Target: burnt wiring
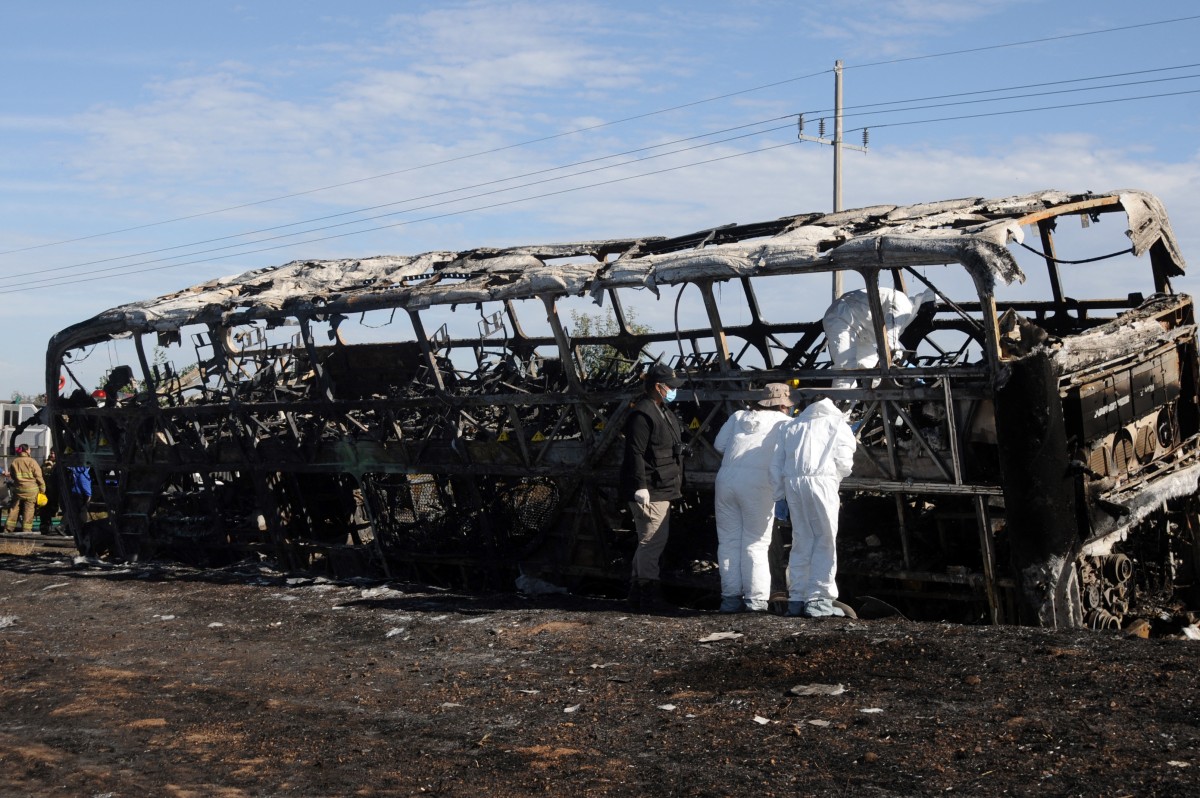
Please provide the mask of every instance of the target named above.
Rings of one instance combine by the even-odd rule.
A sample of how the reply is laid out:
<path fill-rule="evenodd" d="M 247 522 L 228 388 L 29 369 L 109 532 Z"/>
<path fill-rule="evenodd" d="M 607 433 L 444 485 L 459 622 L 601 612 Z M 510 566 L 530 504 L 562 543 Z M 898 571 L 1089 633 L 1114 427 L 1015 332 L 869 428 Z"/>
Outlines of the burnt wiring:
<path fill-rule="evenodd" d="M 1107 254 L 1085 259 L 1075 260 L 1060 259 L 1049 255 L 1036 249 L 1022 242 L 1018 242 L 1021 247 L 1049 261 L 1059 264 L 1085 264 L 1113 258 L 1123 255 L 1130 254 L 1136 254 L 1132 246 L 1126 249 Z"/>
<path fill-rule="evenodd" d="M 973 326 L 982 336 L 983 332 L 983 328 L 979 321 L 971 316 L 962 308 L 947 296 L 938 288 L 924 275 L 918 272 L 910 266 L 906 266 L 903 268 L 929 289 L 934 292 L 939 299 L 952 309 L 962 318 Z"/>
<path fill-rule="evenodd" d="M 365 312 L 361 314 L 359 323 L 361 327 L 372 329 L 382 329 L 392 324 L 395 318 L 396 308 L 392 308 L 391 314 L 387 322 L 377 325 L 373 325 L 365 323 L 366 314 Z"/>
<path fill-rule="evenodd" d="M 676 298 L 673 318 L 675 335 L 679 352 L 679 361 L 682 365 L 684 361 L 684 353 L 682 345 L 682 340 L 679 321 L 679 312 L 682 295 L 688 284 L 684 283 L 680 288 Z"/>
<path fill-rule="evenodd" d="M 98 344 L 94 344 L 89 347 L 85 347 L 80 350 L 83 353 L 79 356 L 74 356 L 73 352 L 69 352 L 64 355 L 64 363 L 80 363 L 87 360 L 95 350 Z"/>
<path fill-rule="evenodd" d="M 679 352 L 679 362 L 682 366 L 685 360 L 684 351 L 682 345 L 682 338 L 680 330 L 679 315 L 679 311 L 682 295 L 688 284 L 687 282 L 681 285 L 676 298 L 674 310 L 674 330 Z M 697 407 L 700 407 L 699 399 L 695 391 L 693 391 L 693 400 Z M 692 382 L 690 374 L 685 373 L 685 378 L 689 383 Z"/>

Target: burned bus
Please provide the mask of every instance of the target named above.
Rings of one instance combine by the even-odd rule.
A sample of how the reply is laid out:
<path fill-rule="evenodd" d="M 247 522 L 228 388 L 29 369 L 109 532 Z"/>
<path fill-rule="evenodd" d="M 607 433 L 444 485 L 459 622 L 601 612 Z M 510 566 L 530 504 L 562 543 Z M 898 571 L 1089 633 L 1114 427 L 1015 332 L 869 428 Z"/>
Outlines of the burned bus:
<path fill-rule="evenodd" d="M 687 375 L 677 405 L 687 436 L 686 496 L 676 514 L 663 579 L 716 591 L 712 489 L 719 458 L 711 443 L 725 418 L 773 381 L 832 397 L 851 417 L 859 442 L 853 474 L 843 484 L 838 576 L 845 600 L 873 596 L 920 616 L 1063 627 L 1115 628 L 1136 615 L 1194 605 L 1200 546 L 1197 530 L 1198 433 L 1196 325 L 1192 300 L 1171 285 L 1186 267 L 1161 202 L 1147 192 L 1056 192 L 796 215 L 682 235 L 292 263 L 216 280 L 102 313 L 53 336 L 47 355 L 48 414 L 61 464 L 91 468 L 97 489 L 90 508 L 67 506 L 80 548 L 126 559 L 157 557 L 214 563 L 249 557 L 272 558 L 284 567 L 482 586 L 523 576 L 575 590 L 615 589 L 628 578 L 633 524 L 616 496 L 623 421 L 647 364 L 661 360 Z M 869 367 L 833 368 L 822 325 L 834 277 L 868 304 L 877 345 Z M 890 345 L 881 295 L 923 291 L 928 300 Z M 101 401 L 75 375 L 98 346 L 111 358 Z"/>

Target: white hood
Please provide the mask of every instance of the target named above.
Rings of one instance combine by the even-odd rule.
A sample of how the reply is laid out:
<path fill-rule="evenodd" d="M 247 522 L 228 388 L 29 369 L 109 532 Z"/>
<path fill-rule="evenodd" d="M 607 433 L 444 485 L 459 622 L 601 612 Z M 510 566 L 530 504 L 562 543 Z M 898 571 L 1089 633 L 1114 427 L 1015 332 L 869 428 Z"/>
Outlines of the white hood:
<path fill-rule="evenodd" d="M 776 489 L 776 498 L 782 498 L 784 480 L 815 476 L 843 478 L 851 473 L 854 452 L 857 444 L 853 434 L 842 413 L 830 399 L 824 398 L 813 403 L 781 429 L 781 435 L 771 466 L 771 480 Z"/>
<path fill-rule="evenodd" d="M 778 422 L 772 416 L 776 411 L 756 411 L 752 410 L 735 414 L 736 424 L 736 432 L 744 434 L 754 434 L 760 431 L 764 431 Z"/>
<path fill-rule="evenodd" d="M 838 409 L 831 399 L 827 398 L 823 398 L 814 402 L 804 409 L 797 417 L 807 420 L 812 420 L 819 417 L 831 417 L 833 416 L 844 417 L 842 411 Z"/>
<path fill-rule="evenodd" d="M 714 442 L 714 448 L 723 455 L 722 468 L 755 468 L 761 471 L 760 478 L 765 482 L 778 431 L 789 420 L 786 415 L 774 410 L 758 409 L 737 411 L 728 419 L 719 432 Z"/>

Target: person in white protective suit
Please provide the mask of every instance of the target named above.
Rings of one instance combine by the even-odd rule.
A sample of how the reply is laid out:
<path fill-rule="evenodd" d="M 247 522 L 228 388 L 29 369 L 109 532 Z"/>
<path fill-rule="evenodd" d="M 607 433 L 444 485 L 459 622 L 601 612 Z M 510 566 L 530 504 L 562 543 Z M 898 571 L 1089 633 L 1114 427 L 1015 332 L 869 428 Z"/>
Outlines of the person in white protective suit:
<path fill-rule="evenodd" d="M 769 473 L 776 499 L 786 498 L 792 525 L 792 544 L 788 567 L 788 616 L 819 617 L 844 614 L 832 601 L 838 597 L 836 582 L 836 540 L 840 507 L 839 488 L 841 481 L 851 473 L 856 442 L 847 420 L 830 399 L 820 398 L 783 426 Z"/>
<path fill-rule="evenodd" d="M 872 321 L 867 289 L 858 289 L 844 294 L 834 301 L 823 315 L 823 326 L 829 353 L 834 369 L 875 368 L 879 362 L 876 334 Z M 895 353 L 900 349 L 900 336 L 917 315 L 922 305 L 936 297 L 934 291 L 928 290 L 912 298 L 895 289 L 880 287 L 879 293 L 889 351 Z M 836 378 L 831 382 L 834 388 L 854 387 L 855 379 Z"/>
<path fill-rule="evenodd" d="M 781 383 L 765 385 L 763 397 L 753 409 L 737 411 L 728 418 L 714 441 L 714 448 L 724 456 L 715 481 L 715 512 L 718 541 L 718 560 L 721 583 L 721 612 L 767 611 L 771 585 L 768 555 L 774 523 L 775 492 L 769 481 L 771 463 L 781 426 L 787 422 L 793 403 L 788 385 Z"/>

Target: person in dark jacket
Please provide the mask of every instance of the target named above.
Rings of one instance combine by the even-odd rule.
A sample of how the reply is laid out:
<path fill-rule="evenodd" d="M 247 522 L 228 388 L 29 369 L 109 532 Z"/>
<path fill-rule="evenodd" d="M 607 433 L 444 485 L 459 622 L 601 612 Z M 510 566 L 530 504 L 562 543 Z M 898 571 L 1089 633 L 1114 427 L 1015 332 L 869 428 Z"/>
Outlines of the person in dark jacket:
<path fill-rule="evenodd" d="M 46 504 L 37 510 L 37 516 L 39 520 L 39 527 L 41 534 L 48 535 L 52 533 L 53 520 L 58 513 L 59 507 L 59 477 L 55 474 L 56 460 L 55 452 L 51 450 L 47 455 L 42 465 L 42 473 L 46 487 L 45 494 L 47 498 Z"/>
<path fill-rule="evenodd" d="M 633 558 L 629 602 L 633 609 L 655 610 L 664 608 L 659 585 L 660 559 L 668 540 L 671 502 L 682 497 L 683 463 L 683 447 L 680 423 L 668 406 L 683 381 L 667 364 L 655 363 L 646 373 L 643 394 L 633 405 L 624 428 L 625 444 L 621 476 L 621 495 L 629 502 L 635 525 L 638 542 Z"/>

